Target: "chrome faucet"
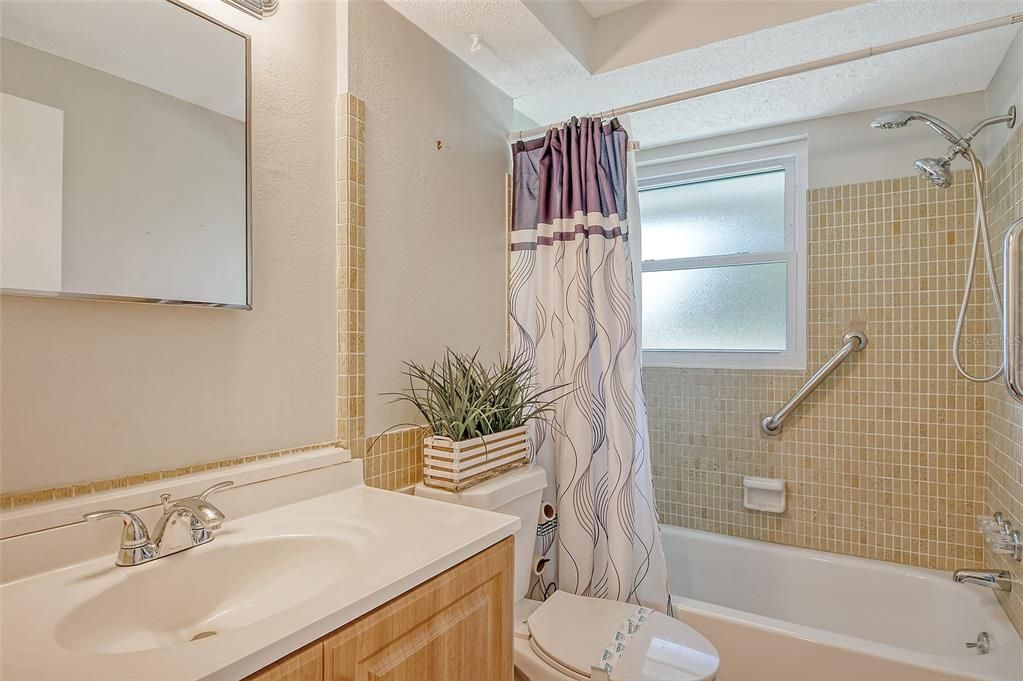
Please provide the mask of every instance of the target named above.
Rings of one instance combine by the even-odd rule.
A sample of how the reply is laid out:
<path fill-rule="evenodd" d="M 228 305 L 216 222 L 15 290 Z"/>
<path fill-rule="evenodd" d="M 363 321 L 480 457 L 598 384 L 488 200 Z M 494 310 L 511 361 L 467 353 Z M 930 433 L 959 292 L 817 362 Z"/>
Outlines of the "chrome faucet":
<path fill-rule="evenodd" d="M 84 519 L 90 521 L 116 517 L 125 522 L 115 564 L 122 566 L 135 566 L 207 543 L 214 539 L 214 532 L 220 528 L 225 518 L 222 512 L 207 500 L 209 496 L 233 485 L 233 481 L 225 481 L 210 487 L 197 496 L 172 501 L 169 494 L 161 495 L 163 512 L 154 529 L 152 539 L 144 522 L 136 514 L 121 510 L 105 510 L 84 514 Z M 180 522 L 187 519 L 189 523 Z"/>
<path fill-rule="evenodd" d="M 1010 592 L 1012 588 L 1012 582 L 1011 575 L 1007 570 L 987 569 L 958 569 L 953 572 L 953 580 L 958 583 L 978 585 L 1005 592 Z"/>

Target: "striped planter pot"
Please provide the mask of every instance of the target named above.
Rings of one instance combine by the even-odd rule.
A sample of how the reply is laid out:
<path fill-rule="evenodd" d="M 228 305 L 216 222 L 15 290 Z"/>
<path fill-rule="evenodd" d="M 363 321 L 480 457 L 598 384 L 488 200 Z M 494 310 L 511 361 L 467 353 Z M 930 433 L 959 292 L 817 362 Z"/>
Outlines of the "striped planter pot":
<path fill-rule="evenodd" d="M 461 491 L 511 469 L 527 463 L 529 454 L 527 426 L 516 428 L 469 440 L 457 442 L 442 436 L 432 436 L 424 439 L 424 482 L 427 486 L 456 491 Z"/>

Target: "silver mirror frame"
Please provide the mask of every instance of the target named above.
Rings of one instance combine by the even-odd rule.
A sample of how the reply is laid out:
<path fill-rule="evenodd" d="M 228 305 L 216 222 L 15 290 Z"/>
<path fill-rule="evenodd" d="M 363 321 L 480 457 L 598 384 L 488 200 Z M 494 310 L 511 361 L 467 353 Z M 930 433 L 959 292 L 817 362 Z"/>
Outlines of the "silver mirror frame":
<path fill-rule="evenodd" d="M 190 6 L 179 0 L 165 0 L 170 3 L 194 15 L 234 34 L 244 40 L 245 64 L 245 218 L 246 259 L 245 268 L 246 304 L 208 302 L 185 300 L 56 291 L 47 291 L 7 288 L 0 288 L 0 295 L 11 295 L 42 298 L 93 300 L 135 303 L 144 303 L 180 306 L 253 310 L 252 239 L 252 158 L 251 121 L 252 115 L 251 92 L 251 36 Z M 232 4 L 251 2 L 272 4 L 276 11 L 277 0 L 224 0 Z"/>
<path fill-rule="evenodd" d="M 275 14 L 278 8 L 278 0 L 223 0 L 228 4 L 249 14 L 259 19 L 262 19 Z"/>

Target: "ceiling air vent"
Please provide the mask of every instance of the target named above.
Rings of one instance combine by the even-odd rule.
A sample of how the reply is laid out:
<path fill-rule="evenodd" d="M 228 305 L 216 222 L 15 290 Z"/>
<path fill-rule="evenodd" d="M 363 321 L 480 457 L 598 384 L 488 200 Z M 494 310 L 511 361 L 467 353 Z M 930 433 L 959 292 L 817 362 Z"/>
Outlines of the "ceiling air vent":
<path fill-rule="evenodd" d="M 272 15 L 277 11 L 278 5 L 278 0 L 224 0 L 225 2 L 250 14 L 260 19 Z"/>

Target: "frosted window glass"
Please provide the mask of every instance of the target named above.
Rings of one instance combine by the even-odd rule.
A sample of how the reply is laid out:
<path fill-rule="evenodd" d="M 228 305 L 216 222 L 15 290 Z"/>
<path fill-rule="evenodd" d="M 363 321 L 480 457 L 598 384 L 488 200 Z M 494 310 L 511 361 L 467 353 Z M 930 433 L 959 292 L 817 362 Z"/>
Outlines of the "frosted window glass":
<path fill-rule="evenodd" d="M 785 250 L 785 170 L 778 170 L 749 175 L 711 180 L 641 191 L 640 196 L 643 261 Z"/>
<path fill-rule="evenodd" d="M 656 350 L 758 350 L 785 351 L 786 345 L 787 263 L 768 263 L 681 270 L 642 272 L 642 328 L 644 349 Z"/>

